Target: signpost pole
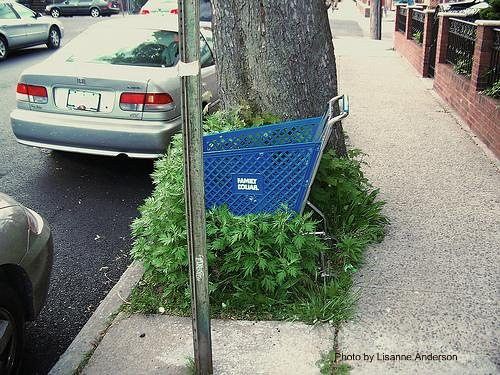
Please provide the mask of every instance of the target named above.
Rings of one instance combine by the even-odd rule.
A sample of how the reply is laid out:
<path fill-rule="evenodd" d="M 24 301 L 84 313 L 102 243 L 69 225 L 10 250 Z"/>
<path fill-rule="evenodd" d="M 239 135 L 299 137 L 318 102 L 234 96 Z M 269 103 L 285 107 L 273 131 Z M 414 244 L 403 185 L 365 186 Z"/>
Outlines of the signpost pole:
<path fill-rule="evenodd" d="M 370 30 L 372 39 L 379 40 L 381 39 L 382 17 L 382 0 L 371 0 L 370 19 Z"/>
<path fill-rule="evenodd" d="M 180 51 L 179 74 L 181 78 L 182 94 L 182 128 L 184 148 L 184 170 L 187 232 L 191 293 L 193 338 L 196 373 L 200 375 L 213 374 L 208 287 L 208 272 L 206 248 L 203 159 L 202 144 L 202 109 L 200 65 L 200 34 L 199 19 L 200 7 L 199 0 L 178 0 L 179 18 Z"/>

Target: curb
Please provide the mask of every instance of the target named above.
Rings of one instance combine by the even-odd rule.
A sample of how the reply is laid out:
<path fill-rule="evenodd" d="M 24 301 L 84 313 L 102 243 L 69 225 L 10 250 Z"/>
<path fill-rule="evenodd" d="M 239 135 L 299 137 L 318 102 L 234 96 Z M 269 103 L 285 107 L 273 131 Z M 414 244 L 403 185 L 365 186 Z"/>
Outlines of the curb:
<path fill-rule="evenodd" d="M 91 355 L 100 342 L 106 331 L 112 323 L 115 315 L 129 296 L 134 287 L 144 274 L 144 270 L 141 263 L 134 261 L 126 270 L 115 285 L 101 302 L 96 310 L 75 338 L 50 371 L 48 375 L 68 375 L 77 373 L 80 369 L 80 367 Z"/>

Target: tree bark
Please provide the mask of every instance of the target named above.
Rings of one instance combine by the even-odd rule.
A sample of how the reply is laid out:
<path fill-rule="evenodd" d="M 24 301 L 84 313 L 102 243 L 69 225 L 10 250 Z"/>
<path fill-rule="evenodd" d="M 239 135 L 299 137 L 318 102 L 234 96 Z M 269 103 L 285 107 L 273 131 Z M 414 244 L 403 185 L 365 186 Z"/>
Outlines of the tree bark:
<path fill-rule="evenodd" d="M 319 116 L 325 111 L 328 100 L 337 94 L 337 78 L 334 51 L 325 2 L 324 0 L 213 0 L 213 21 L 219 89 L 223 109 L 246 104 L 257 113 L 273 113 L 285 119 L 293 119 Z M 341 155 L 345 154 L 345 143 L 340 123 L 332 134 L 329 144 Z"/>

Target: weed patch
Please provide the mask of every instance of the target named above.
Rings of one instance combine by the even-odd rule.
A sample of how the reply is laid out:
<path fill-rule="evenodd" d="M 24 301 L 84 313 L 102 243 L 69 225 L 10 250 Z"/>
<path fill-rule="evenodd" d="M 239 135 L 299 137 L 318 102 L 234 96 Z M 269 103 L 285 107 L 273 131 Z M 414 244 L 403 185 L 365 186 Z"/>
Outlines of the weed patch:
<path fill-rule="evenodd" d="M 213 317 L 240 319 L 285 319 L 336 324 L 351 317 L 356 297 L 351 291 L 352 275 L 361 264 L 363 252 L 368 244 L 382 239 L 387 221 L 381 212 L 383 203 L 377 200 L 378 191 L 372 188 L 362 171 L 362 153 L 353 149 L 347 157 L 337 158 L 331 150 L 323 156 L 310 196 L 311 201 L 326 214 L 328 234 L 335 239 L 333 246 L 328 246 L 322 238 L 312 234 L 322 227 L 311 211 L 298 216 L 283 207 L 275 212 L 235 216 L 224 206 L 207 211 L 206 224 L 211 312 Z M 132 225 L 134 244 L 132 252 L 133 257 L 142 261 L 146 270 L 144 277 L 132 294 L 128 310 L 132 312 L 157 313 L 160 308 L 171 314 L 191 315 L 184 198 L 182 140 L 179 134 L 173 140 L 165 156 L 156 162 L 153 178 L 155 190 L 139 209 L 140 215 Z M 251 116 L 242 109 L 235 111 L 219 112 L 209 117 L 204 123 L 205 131 L 219 131 L 258 125 L 278 119 L 269 115 Z M 326 257 L 328 266 L 328 278 L 321 277 L 325 270 L 319 267 L 321 257 Z"/>
<path fill-rule="evenodd" d="M 496 99 L 500 99 L 500 80 L 497 80 L 492 86 L 486 89 L 481 92 L 483 94 L 491 97 Z"/>
<path fill-rule="evenodd" d="M 321 359 L 316 362 L 316 364 L 319 368 L 321 374 L 326 375 L 349 375 L 351 368 L 348 364 L 344 363 L 340 363 L 336 361 L 336 356 L 335 349 L 327 353 L 321 355 Z"/>

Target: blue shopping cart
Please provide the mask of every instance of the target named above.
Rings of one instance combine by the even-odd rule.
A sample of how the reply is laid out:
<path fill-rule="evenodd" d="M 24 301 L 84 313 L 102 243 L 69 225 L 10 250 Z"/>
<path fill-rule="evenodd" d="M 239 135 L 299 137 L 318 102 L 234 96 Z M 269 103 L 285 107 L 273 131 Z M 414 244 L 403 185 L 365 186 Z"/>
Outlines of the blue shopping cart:
<path fill-rule="evenodd" d="M 341 95 L 330 99 L 324 116 L 257 127 L 210 134 L 203 137 L 205 188 L 205 200 L 207 209 L 226 204 L 234 215 L 242 215 L 251 213 L 274 212 L 283 205 L 299 213 L 303 211 L 323 153 L 335 123 L 349 115 L 349 106 L 347 96 Z M 336 115 L 335 107 L 341 102 L 341 113 Z"/>

